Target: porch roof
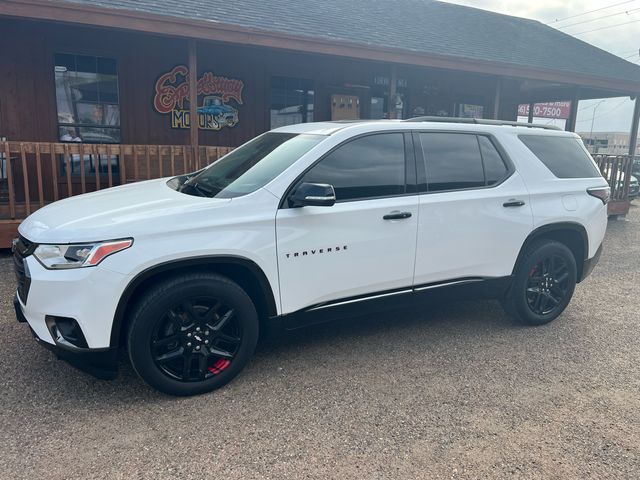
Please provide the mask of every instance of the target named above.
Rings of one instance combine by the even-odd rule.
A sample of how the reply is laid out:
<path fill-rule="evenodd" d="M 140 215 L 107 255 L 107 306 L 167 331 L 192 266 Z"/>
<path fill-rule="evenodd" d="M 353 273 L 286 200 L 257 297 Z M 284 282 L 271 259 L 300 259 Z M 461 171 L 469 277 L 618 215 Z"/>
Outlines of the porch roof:
<path fill-rule="evenodd" d="M 217 0 L 58 0 L 21 0 L 21 4 L 36 8 L 44 6 L 83 10 L 83 16 L 64 15 L 57 20 L 92 23 L 90 12 L 110 12 L 121 15 L 140 16 L 146 19 L 170 19 L 175 22 L 190 22 L 194 38 L 202 38 L 203 27 L 213 30 L 224 28 L 229 32 L 244 33 L 245 43 L 259 43 L 261 33 L 284 39 L 278 46 L 292 50 L 308 50 L 307 46 L 315 41 L 326 45 L 321 53 L 355 56 L 353 48 L 347 52 L 339 47 L 363 47 L 380 52 L 397 53 L 382 59 L 400 63 L 428 65 L 419 58 L 441 59 L 439 66 L 456 69 L 480 71 L 604 88 L 629 93 L 640 92 L 640 67 L 612 54 L 537 21 L 432 0 L 322 0 L 237 0 L 225 2 Z M 183 36 L 191 36 L 186 28 Z M 168 33 L 180 31 L 170 28 Z"/>

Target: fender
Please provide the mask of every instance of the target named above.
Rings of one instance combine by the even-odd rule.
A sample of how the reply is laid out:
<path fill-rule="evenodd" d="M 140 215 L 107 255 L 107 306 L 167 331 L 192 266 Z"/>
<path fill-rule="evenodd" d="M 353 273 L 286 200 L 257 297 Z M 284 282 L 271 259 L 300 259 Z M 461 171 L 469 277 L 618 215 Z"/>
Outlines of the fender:
<path fill-rule="evenodd" d="M 526 251 L 526 247 L 533 241 L 554 232 L 570 230 L 579 234 L 582 240 L 583 258 L 581 259 L 577 259 L 578 277 L 580 280 L 584 262 L 588 259 L 589 250 L 588 235 L 584 226 L 575 222 L 558 222 L 543 225 L 535 229 L 529 234 L 520 250 L 513 269 L 512 274 L 515 274 L 515 271 Z"/>
<path fill-rule="evenodd" d="M 114 317 L 110 339 L 110 347 L 120 347 L 120 340 L 125 319 L 125 312 L 137 288 L 144 282 L 159 274 L 183 268 L 222 265 L 240 266 L 249 270 L 258 283 L 265 300 L 268 317 L 277 317 L 277 309 L 274 294 L 268 279 L 262 269 L 253 261 L 243 257 L 230 255 L 213 255 L 182 258 L 165 262 L 149 267 L 138 274 L 129 282 L 119 300 Z"/>

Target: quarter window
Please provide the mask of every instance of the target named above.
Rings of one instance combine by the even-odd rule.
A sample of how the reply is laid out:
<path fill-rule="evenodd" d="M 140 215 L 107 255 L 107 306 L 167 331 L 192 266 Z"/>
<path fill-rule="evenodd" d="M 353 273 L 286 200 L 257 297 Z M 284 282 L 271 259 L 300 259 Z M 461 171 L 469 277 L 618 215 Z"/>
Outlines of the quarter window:
<path fill-rule="evenodd" d="M 484 136 L 478 136 L 485 173 L 486 185 L 490 186 L 498 183 L 508 175 L 508 169 L 499 153 L 489 138 Z"/>
<path fill-rule="evenodd" d="M 479 144 L 476 136 L 469 134 L 445 133 L 421 133 L 420 137 L 426 163 L 428 191 L 442 191 L 480 187 L 485 186 L 485 181 Z"/>
<path fill-rule="evenodd" d="M 388 133 L 367 136 L 353 140 L 339 147 L 323 159 L 304 175 L 302 182 L 330 184 L 335 188 L 337 201 L 354 200 L 404 194 L 406 190 L 405 181 L 405 170 L 404 137 L 402 133 Z"/>
<path fill-rule="evenodd" d="M 558 178 L 593 178 L 602 176 L 600 172 L 578 138 L 567 136 L 533 135 L 520 135 L 519 138 L 536 157 Z"/>

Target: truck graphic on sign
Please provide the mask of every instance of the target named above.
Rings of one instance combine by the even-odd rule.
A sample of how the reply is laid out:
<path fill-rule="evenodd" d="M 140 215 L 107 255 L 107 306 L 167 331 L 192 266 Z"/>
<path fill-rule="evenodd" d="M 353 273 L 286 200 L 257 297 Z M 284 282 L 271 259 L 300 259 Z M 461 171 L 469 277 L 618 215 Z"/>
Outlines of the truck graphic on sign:
<path fill-rule="evenodd" d="M 206 72 L 197 81 L 197 96 L 202 99 L 197 108 L 199 128 L 203 130 L 212 130 L 217 131 L 223 128 L 236 126 L 239 122 L 239 114 L 238 109 L 228 103 L 233 100 L 238 106 L 243 104 L 242 93 L 245 84 L 240 80 L 215 75 L 211 72 Z M 170 128 L 185 129 L 190 128 L 191 120 L 190 111 L 188 107 L 189 97 L 189 77 L 190 73 L 187 67 L 179 64 L 170 71 L 163 74 L 156 81 L 153 103 L 156 112 L 170 115 Z"/>
<path fill-rule="evenodd" d="M 224 126 L 233 127 L 238 123 L 238 110 L 228 105 L 224 104 L 221 98 L 217 96 L 212 95 L 204 97 L 203 106 L 199 107 L 197 110 L 200 115 L 212 115 L 216 122 Z"/>

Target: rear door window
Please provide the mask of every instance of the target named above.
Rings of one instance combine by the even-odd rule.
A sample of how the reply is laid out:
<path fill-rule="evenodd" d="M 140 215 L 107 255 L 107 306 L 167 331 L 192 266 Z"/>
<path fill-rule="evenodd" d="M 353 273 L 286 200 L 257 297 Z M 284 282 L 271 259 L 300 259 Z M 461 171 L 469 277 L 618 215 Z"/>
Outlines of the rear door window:
<path fill-rule="evenodd" d="M 476 135 L 470 134 L 448 133 L 419 133 L 426 165 L 427 187 L 429 192 L 455 190 L 481 187 L 485 186 L 485 180 L 479 144 Z"/>
<path fill-rule="evenodd" d="M 593 162 L 589 154 L 584 150 L 580 140 L 574 137 L 564 136 L 532 135 L 519 135 L 519 138 L 536 157 L 558 178 L 593 178 L 602 176 L 600 172 Z"/>

